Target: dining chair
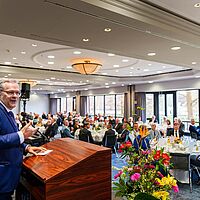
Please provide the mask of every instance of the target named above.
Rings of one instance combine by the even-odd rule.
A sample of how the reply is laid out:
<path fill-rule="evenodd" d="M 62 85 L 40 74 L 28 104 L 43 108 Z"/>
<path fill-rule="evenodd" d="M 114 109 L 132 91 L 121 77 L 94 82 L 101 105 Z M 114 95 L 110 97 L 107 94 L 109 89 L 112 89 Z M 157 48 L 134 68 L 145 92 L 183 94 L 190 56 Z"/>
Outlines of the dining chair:
<path fill-rule="evenodd" d="M 192 169 L 190 163 L 190 154 L 188 153 L 170 153 L 171 158 L 171 162 L 173 165 L 173 166 L 170 170 L 170 174 L 176 178 L 179 182 L 184 183 L 188 183 L 190 187 L 190 192 L 192 192 L 192 181 L 191 177 Z"/>
<path fill-rule="evenodd" d="M 114 152 L 117 158 L 118 156 L 118 154 L 116 149 L 117 139 L 116 135 L 106 135 L 105 142 L 103 145 L 106 147 L 112 148 L 112 149 Z"/>

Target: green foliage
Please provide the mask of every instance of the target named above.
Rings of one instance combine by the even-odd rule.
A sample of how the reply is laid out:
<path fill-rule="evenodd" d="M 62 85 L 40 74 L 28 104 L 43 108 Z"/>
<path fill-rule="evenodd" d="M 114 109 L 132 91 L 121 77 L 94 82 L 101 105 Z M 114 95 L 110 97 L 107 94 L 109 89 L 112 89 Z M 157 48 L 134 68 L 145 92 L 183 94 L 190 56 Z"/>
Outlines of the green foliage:
<path fill-rule="evenodd" d="M 158 199 L 151 195 L 146 193 L 139 193 L 135 196 L 134 200 L 158 200 Z"/>

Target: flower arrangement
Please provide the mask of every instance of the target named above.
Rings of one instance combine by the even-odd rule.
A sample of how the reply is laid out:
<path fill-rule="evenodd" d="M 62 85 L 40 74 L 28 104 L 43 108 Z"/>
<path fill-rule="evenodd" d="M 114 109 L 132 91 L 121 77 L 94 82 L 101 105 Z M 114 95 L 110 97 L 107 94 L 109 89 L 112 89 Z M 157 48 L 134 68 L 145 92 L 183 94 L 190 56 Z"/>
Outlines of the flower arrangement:
<path fill-rule="evenodd" d="M 152 199 L 169 200 L 170 198 L 169 194 L 169 190 L 173 190 L 175 192 L 179 191 L 176 181 L 173 177 L 168 174 L 168 169 L 170 165 L 170 158 L 169 154 L 164 152 L 163 149 L 159 150 L 156 149 L 152 150 L 145 150 L 139 149 L 139 151 L 136 151 L 130 142 L 126 142 L 120 146 L 119 150 L 122 154 L 122 158 L 126 157 L 127 161 L 127 165 L 118 171 L 114 178 L 118 180 L 118 181 L 113 182 L 114 186 L 113 188 L 116 192 L 116 196 L 125 197 L 129 200 L 143 199 Z"/>

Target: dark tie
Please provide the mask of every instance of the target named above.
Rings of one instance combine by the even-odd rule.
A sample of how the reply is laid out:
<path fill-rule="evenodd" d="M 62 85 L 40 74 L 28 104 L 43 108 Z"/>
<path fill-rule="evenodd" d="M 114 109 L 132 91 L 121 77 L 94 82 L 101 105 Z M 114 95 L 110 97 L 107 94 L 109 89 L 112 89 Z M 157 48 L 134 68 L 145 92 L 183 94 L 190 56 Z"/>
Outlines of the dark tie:
<path fill-rule="evenodd" d="M 15 125 L 17 126 L 16 121 L 14 115 L 15 114 L 11 111 L 8 112 L 8 113 L 12 120 Z"/>

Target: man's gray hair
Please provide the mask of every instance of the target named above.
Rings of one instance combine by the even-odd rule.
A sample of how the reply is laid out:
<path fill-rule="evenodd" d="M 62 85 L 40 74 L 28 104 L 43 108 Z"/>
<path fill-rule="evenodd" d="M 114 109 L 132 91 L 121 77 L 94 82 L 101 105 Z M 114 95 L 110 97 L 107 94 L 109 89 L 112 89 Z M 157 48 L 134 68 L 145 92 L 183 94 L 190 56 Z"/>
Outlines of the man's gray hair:
<path fill-rule="evenodd" d="M 18 81 L 13 79 L 7 79 L 9 80 L 4 80 L 0 81 L 0 91 L 1 93 L 4 89 L 4 86 L 2 86 L 6 83 L 14 83 L 18 84 Z"/>

